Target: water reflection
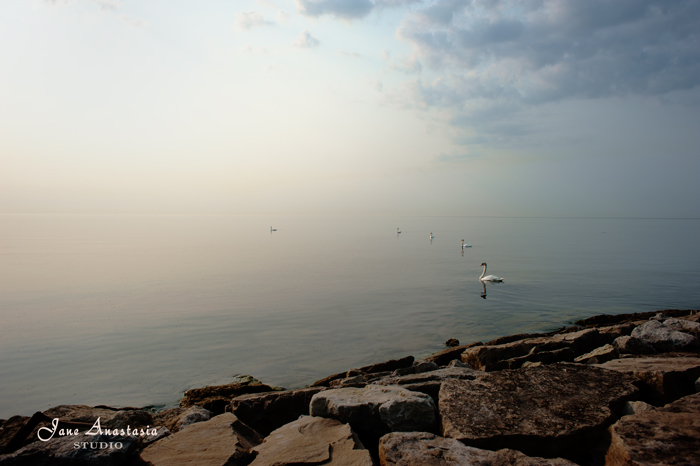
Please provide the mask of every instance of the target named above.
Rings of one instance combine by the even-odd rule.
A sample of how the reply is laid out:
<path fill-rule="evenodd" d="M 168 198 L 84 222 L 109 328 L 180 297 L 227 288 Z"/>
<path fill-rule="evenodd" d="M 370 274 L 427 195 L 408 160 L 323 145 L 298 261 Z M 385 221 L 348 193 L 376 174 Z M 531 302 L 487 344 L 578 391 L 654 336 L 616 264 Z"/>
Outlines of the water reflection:
<path fill-rule="evenodd" d="M 482 284 L 482 293 L 481 291 L 480 296 L 482 299 L 486 299 L 487 295 L 487 291 L 486 289 L 487 283 L 491 286 L 503 284 L 501 282 L 481 281 L 480 279 L 480 283 Z"/>

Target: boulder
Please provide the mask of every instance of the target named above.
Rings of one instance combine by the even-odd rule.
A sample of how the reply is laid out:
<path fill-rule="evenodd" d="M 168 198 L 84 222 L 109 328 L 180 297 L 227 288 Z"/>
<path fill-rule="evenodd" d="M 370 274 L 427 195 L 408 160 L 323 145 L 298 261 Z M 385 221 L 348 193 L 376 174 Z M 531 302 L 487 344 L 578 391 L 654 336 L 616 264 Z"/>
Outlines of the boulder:
<path fill-rule="evenodd" d="M 197 423 L 183 430 L 157 442 L 145 448 L 140 455 L 141 460 L 148 462 L 152 466 L 175 466 L 186 465 L 211 466 L 248 465 L 255 455 L 250 450 L 263 440 L 260 436 L 230 413 L 226 413 L 215 417 L 207 421 Z"/>
<path fill-rule="evenodd" d="M 358 434 L 378 437 L 391 431 L 434 431 L 436 426 L 435 406 L 431 397 L 425 394 L 394 386 L 369 385 L 363 388 L 348 388 L 327 390 L 316 394 L 311 398 L 310 409 L 311 415 L 336 419 L 349 424 Z"/>
<path fill-rule="evenodd" d="M 421 361 L 435 362 L 439 366 L 443 366 L 447 364 L 452 360 L 461 358 L 461 354 L 467 349 L 476 346 L 480 346 L 483 344 L 480 342 L 475 342 L 473 343 L 449 348 L 430 355 L 425 358 L 421 359 Z"/>
<path fill-rule="evenodd" d="M 623 415 L 633 415 L 641 413 L 646 411 L 655 409 L 655 407 L 647 403 L 640 401 L 627 401 L 623 407 Z"/>
<path fill-rule="evenodd" d="M 654 347 L 638 338 L 630 336 L 623 336 L 616 338 L 613 342 L 613 346 L 617 348 L 620 354 L 632 354 L 637 355 L 656 354 L 657 352 Z"/>
<path fill-rule="evenodd" d="M 154 414 L 154 424 L 166 427 L 172 433 L 177 433 L 180 429 L 197 422 L 208 421 L 211 417 L 211 412 L 203 408 L 194 406 L 187 408 L 176 407 L 162 410 Z"/>
<path fill-rule="evenodd" d="M 642 357 L 612 360 L 597 366 L 602 368 L 621 372 L 633 375 L 642 381 L 641 390 L 641 396 L 643 400 L 656 406 L 660 406 L 695 392 L 694 383 L 700 374 L 700 357 Z"/>
<path fill-rule="evenodd" d="M 625 402 L 638 395 L 634 377 L 587 365 L 564 363 L 556 363 L 532 368 L 491 372 L 473 380 L 447 380 L 443 382 L 439 396 L 439 409 L 443 436 L 456 439 L 470 446 L 492 450 L 507 448 L 518 450 L 530 456 L 555 457 L 561 456 L 576 462 L 588 460 L 592 448 L 599 443 L 607 428 L 614 420 Z"/>
<path fill-rule="evenodd" d="M 682 351 L 697 346 L 698 342 L 693 335 L 675 330 L 658 321 L 650 320 L 634 329 L 631 335 L 651 345 L 659 352 Z"/>
<path fill-rule="evenodd" d="M 308 416 L 303 416 L 298 420 L 285 425 L 274 431 L 265 439 L 263 443 L 254 448 L 257 456 L 250 466 L 292 466 L 315 465 L 350 466 L 373 466 L 371 456 L 348 425 L 335 420 Z"/>
<path fill-rule="evenodd" d="M 683 398 L 664 407 L 646 411 L 635 415 L 623 417 L 609 429 L 611 437 L 611 443 L 605 459 L 606 466 L 655 465 L 669 465 L 686 466 L 697 465 L 700 457 L 700 394 L 695 394 Z"/>
<path fill-rule="evenodd" d="M 565 347 L 549 351 L 543 351 L 541 346 L 537 346 L 532 348 L 527 355 L 497 362 L 490 366 L 489 371 L 494 370 L 515 369 L 529 366 L 533 364 L 549 364 L 557 362 L 573 362 L 575 358 L 575 353 L 571 348 Z"/>
<path fill-rule="evenodd" d="M 223 385 L 191 389 L 186 391 L 180 402 L 180 407 L 198 406 L 207 409 L 216 415 L 224 412 L 226 407 L 230 404 L 232 398 L 249 393 L 257 393 L 274 391 L 276 388 L 260 383 L 257 379 L 251 378 L 249 380 Z"/>
<path fill-rule="evenodd" d="M 356 387 L 364 387 L 368 383 L 366 379 L 363 375 L 355 375 L 355 376 L 334 380 L 329 383 L 331 388 Z"/>
<path fill-rule="evenodd" d="M 695 333 L 700 332 L 700 323 L 694 321 L 682 319 L 670 318 L 662 322 L 664 325 L 678 331 L 687 332 L 691 332 Z"/>
<path fill-rule="evenodd" d="M 613 359 L 617 359 L 619 356 L 619 350 L 612 345 L 606 344 L 605 346 L 597 348 L 590 352 L 575 358 L 574 362 L 585 364 L 592 364 L 603 363 Z"/>
<path fill-rule="evenodd" d="M 264 436 L 268 435 L 274 430 L 297 419 L 302 415 L 308 415 L 311 398 L 316 394 L 327 389 L 324 387 L 313 387 L 302 389 L 267 393 L 243 395 L 233 399 L 229 408 L 236 417 Z"/>
<path fill-rule="evenodd" d="M 459 340 L 453 338 L 449 338 L 445 343 L 445 346 L 450 347 L 455 347 L 459 346 Z"/>
<path fill-rule="evenodd" d="M 397 385 L 408 390 L 423 393 L 429 395 L 433 400 L 434 403 L 437 407 L 440 387 L 442 381 L 453 378 L 462 379 L 473 379 L 483 374 L 481 371 L 476 371 L 467 365 L 456 360 L 453 362 L 458 362 L 461 366 L 452 365 L 454 366 L 428 372 L 397 377 L 384 377 L 373 382 L 373 384 L 380 385 Z"/>
<path fill-rule="evenodd" d="M 19 439 L 19 444 L 17 444 L 15 448 L 12 448 L 11 441 L 25 425 L 26 425 L 30 418 L 26 416 L 13 416 L 8 419 L 0 421 L 0 454 L 11 453 L 22 446 L 22 442 L 26 439 Z"/>
<path fill-rule="evenodd" d="M 409 367 L 398 369 L 392 372 L 392 376 L 402 376 L 406 375 L 422 373 L 436 370 L 440 367 L 434 362 L 430 361 L 420 361 L 415 363 Z"/>
<path fill-rule="evenodd" d="M 595 327 L 608 326 L 616 324 L 646 320 L 651 318 L 658 314 L 658 311 L 648 311 L 650 312 L 611 315 L 600 315 L 591 317 L 574 322 L 574 324 L 586 327 Z M 661 313 L 672 317 L 677 317 L 686 316 L 695 311 L 689 310 L 680 310 L 674 309 L 672 310 L 665 310 Z"/>
<path fill-rule="evenodd" d="M 506 449 L 495 451 L 484 450 L 466 446 L 457 440 L 440 437 L 430 433 L 420 432 L 411 432 L 407 433 L 388 433 L 379 440 L 379 457 L 381 466 L 410 466 L 419 465 L 442 466 L 465 466 L 469 465 L 502 466 L 575 466 L 573 462 L 560 458 L 550 459 L 529 457 L 518 451 Z"/>

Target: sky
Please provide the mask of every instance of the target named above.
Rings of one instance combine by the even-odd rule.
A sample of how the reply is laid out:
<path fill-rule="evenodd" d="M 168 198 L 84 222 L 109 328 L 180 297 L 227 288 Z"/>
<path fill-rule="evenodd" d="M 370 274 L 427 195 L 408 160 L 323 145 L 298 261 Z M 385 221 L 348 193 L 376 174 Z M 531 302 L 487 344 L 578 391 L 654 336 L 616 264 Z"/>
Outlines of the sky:
<path fill-rule="evenodd" d="M 505 0 L 210 0 L 13 0 L 0 3 L 0 213 L 135 213 L 629 217 L 700 217 L 700 1 L 630 0 L 603 1 Z"/>

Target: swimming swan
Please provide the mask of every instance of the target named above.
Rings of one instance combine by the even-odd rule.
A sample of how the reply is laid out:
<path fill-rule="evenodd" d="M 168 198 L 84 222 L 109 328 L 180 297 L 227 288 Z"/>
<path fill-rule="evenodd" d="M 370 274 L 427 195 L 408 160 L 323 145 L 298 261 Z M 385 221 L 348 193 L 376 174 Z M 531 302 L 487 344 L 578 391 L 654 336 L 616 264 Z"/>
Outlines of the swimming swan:
<path fill-rule="evenodd" d="M 483 263 L 479 264 L 484 267 L 483 273 L 482 274 L 479 279 L 483 282 L 487 281 L 492 282 L 503 282 L 503 279 L 494 275 L 491 275 L 485 276 L 487 267 L 487 265 L 484 261 Z"/>
<path fill-rule="evenodd" d="M 431 240 L 434 239 L 434 236 L 432 232 L 430 234 L 430 238 Z"/>
<path fill-rule="evenodd" d="M 471 245 L 467 244 L 464 243 L 464 239 L 460 240 L 462 241 L 462 246 L 461 244 L 462 249 L 473 247 Z"/>
<path fill-rule="evenodd" d="M 401 232 L 399 228 L 397 228 L 397 234 L 400 234 Z"/>

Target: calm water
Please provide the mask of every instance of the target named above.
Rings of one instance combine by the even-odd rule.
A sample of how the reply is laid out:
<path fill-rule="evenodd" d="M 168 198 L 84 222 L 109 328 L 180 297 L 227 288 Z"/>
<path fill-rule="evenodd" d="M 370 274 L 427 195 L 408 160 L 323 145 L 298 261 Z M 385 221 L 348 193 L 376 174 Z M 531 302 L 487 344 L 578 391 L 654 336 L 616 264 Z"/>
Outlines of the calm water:
<path fill-rule="evenodd" d="M 700 308 L 700 220 L 488 218 L 447 217 L 335 218 L 188 216 L 12 216 L 0 216 L 0 417 L 31 413 L 59 404 L 126 405 L 174 404 L 188 388 L 230 382 L 235 374 L 250 374 L 268 383 L 295 388 L 337 371 L 410 354 L 421 356 L 440 349 L 445 339 L 456 338 L 465 343 L 514 333 L 550 330 L 590 315 L 676 308 Z M 483 260 L 489 262 L 488 272 L 505 278 L 505 283 L 487 286 L 485 300 L 479 278 Z M 460 239 L 474 245 L 462 253 Z"/>

